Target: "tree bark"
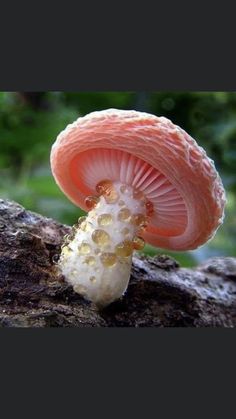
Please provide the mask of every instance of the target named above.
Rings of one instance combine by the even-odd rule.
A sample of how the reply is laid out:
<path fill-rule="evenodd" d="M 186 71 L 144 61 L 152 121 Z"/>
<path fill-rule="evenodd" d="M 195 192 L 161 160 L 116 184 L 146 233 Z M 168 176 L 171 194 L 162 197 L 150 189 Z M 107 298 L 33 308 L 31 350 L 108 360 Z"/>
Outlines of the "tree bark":
<path fill-rule="evenodd" d="M 49 108 L 50 107 L 48 102 L 46 92 L 17 92 L 18 96 L 20 97 L 23 102 L 29 105 L 35 110 L 44 110 Z"/>
<path fill-rule="evenodd" d="M 236 258 L 228 257 L 213 258 L 194 269 L 180 268 L 176 260 L 164 255 L 152 257 L 137 254 L 133 258 L 132 274 L 128 289 L 124 296 L 118 301 L 99 311 L 89 302 L 74 292 L 59 273 L 53 260 L 60 251 L 63 236 L 71 231 L 69 227 L 35 213 L 26 210 L 17 203 L 5 200 L 0 200 L 0 326 L 5 327 L 80 327 L 132 326 L 136 327 L 147 326 L 158 327 L 171 326 L 200 327 L 213 326 L 234 327 L 236 323 Z"/>

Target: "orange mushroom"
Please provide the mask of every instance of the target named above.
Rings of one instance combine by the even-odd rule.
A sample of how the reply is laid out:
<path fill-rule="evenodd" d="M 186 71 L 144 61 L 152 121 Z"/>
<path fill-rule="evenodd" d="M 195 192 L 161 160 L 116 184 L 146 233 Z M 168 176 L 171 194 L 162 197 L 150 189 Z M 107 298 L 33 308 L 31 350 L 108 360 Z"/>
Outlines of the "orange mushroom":
<path fill-rule="evenodd" d="M 83 217 L 75 228 L 73 236 L 64 244 L 59 262 L 62 272 L 77 292 L 99 305 L 104 306 L 119 298 L 125 291 L 129 281 L 133 250 L 140 250 L 144 245 L 144 241 L 158 247 L 174 250 L 185 250 L 194 249 L 211 239 L 219 226 L 223 221 L 225 201 L 225 192 L 220 178 L 215 168 L 213 161 L 208 158 L 205 151 L 197 145 L 196 141 L 183 130 L 164 117 L 159 117 L 142 112 L 108 109 L 81 117 L 59 134 L 51 152 L 51 166 L 54 177 L 59 187 L 72 202 L 84 210 L 89 210 L 87 218 Z"/>

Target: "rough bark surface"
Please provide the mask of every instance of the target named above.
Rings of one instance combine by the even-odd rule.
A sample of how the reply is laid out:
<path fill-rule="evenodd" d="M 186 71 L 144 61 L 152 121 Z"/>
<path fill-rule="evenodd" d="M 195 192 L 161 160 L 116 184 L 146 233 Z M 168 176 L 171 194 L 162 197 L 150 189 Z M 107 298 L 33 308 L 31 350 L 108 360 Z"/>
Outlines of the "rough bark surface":
<path fill-rule="evenodd" d="M 4 200 L 0 200 L 0 326 L 5 327 L 84 327 L 131 326 L 135 327 L 148 326 L 162 327 L 167 326 L 185 326 L 192 327 L 213 326 L 234 327 L 236 323 L 236 258 L 227 257 L 210 259 L 195 269 L 180 268 L 176 261 L 164 255 L 156 256 L 152 258 L 142 255 L 136 255 L 133 259 L 132 275 L 128 289 L 124 297 L 100 312 L 90 303 L 74 292 L 58 272 L 53 259 L 59 252 L 63 236 L 70 231 L 70 227 L 60 224 L 53 220 L 26 210 L 17 203 Z"/>

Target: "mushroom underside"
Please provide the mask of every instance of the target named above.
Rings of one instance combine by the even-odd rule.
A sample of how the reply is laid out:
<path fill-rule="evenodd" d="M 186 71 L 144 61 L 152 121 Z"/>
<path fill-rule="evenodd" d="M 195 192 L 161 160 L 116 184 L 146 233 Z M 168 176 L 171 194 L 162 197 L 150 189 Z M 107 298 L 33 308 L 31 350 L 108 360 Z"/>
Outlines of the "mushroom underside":
<path fill-rule="evenodd" d="M 188 215 L 185 202 L 180 193 L 162 172 L 155 168 L 148 163 L 132 154 L 124 151 L 111 149 L 100 149 L 91 149 L 76 155 L 70 163 L 70 174 L 71 180 L 77 189 L 85 196 L 96 194 L 96 186 L 99 181 L 107 179 L 113 182 L 120 182 L 140 191 L 145 195 L 146 199 L 152 203 L 154 210 L 149 222 L 149 227 L 157 229 L 164 236 L 177 236 L 183 233 L 186 228 L 188 220 Z"/>

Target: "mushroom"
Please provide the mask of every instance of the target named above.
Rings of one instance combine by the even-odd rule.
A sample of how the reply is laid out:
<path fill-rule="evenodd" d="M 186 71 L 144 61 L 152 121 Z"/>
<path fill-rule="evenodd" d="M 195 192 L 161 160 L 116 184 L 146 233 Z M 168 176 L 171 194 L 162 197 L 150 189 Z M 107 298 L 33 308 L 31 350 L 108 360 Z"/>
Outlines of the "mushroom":
<path fill-rule="evenodd" d="M 72 235 L 65 239 L 58 264 L 67 281 L 73 286 L 74 290 L 99 306 L 106 306 L 123 295 L 127 288 L 130 276 L 133 250 L 142 250 L 146 242 L 157 247 L 179 251 L 194 249 L 211 239 L 219 226 L 223 221 L 225 201 L 225 193 L 222 182 L 215 168 L 214 163 L 190 135 L 165 117 L 158 117 L 144 112 L 110 109 L 102 111 L 94 112 L 78 119 L 59 134 L 51 149 L 51 168 L 56 182 L 67 197 L 76 205 L 88 212 L 87 217 L 81 217 L 72 230 Z"/>

